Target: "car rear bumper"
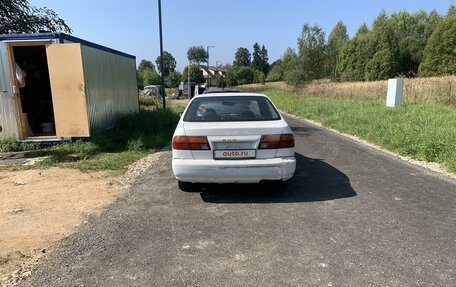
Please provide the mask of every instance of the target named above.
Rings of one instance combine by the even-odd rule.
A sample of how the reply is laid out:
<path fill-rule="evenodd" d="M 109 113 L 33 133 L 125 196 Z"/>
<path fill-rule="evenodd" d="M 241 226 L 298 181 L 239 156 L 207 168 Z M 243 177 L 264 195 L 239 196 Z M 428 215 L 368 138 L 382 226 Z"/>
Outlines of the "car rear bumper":
<path fill-rule="evenodd" d="M 173 159 L 172 164 L 173 171 L 176 178 L 181 181 L 199 183 L 258 183 L 264 180 L 289 180 L 293 175 L 296 168 L 296 159 L 293 157 L 284 157 L 282 158 L 263 159 L 241 160 L 215 160 Z"/>

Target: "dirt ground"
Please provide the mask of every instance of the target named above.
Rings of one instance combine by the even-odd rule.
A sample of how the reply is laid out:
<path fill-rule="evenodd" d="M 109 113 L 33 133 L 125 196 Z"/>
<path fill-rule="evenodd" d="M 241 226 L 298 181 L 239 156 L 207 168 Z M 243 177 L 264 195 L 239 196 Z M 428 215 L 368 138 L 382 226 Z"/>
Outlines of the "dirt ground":
<path fill-rule="evenodd" d="M 171 106 L 174 108 L 181 108 L 185 109 L 188 104 L 190 100 L 188 99 L 181 99 L 177 100 L 175 99 L 171 101 L 170 102 Z"/>
<path fill-rule="evenodd" d="M 0 171 L 0 284 L 10 281 L 16 277 L 26 277 L 31 265 L 36 262 L 45 254 L 52 250 L 53 244 L 72 233 L 90 215 L 99 213 L 104 206 L 114 201 L 122 190 L 116 179 L 105 172 L 97 172 L 85 173 L 70 169 L 50 168 L 45 170 L 7 171 Z"/>

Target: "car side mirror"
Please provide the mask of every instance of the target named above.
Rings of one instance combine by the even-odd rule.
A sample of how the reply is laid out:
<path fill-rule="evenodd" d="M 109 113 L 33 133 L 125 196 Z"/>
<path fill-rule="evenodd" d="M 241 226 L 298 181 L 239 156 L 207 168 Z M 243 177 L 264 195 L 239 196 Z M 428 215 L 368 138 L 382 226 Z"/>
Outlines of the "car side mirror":
<path fill-rule="evenodd" d="M 183 112 L 180 112 L 179 115 L 180 119 L 183 115 Z"/>

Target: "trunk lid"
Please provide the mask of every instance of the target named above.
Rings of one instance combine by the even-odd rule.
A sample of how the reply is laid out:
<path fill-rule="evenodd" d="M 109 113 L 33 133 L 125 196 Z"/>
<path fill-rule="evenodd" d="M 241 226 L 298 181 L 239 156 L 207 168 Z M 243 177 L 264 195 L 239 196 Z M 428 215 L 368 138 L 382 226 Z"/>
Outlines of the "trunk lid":
<path fill-rule="evenodd" d="M 282 134 L 283 130 L 286 125 L 282 120 L 276 120 L 272 121 L 253 121 L 231 122 L 184 122 L 183 126 L 186 136 L 207 136 L 211 151 L 192 151 L 194 159 L 227 159 L 274 158 L 278 149 L 258 150 L 258 148 L 262 135 L 278 134 Z"/>

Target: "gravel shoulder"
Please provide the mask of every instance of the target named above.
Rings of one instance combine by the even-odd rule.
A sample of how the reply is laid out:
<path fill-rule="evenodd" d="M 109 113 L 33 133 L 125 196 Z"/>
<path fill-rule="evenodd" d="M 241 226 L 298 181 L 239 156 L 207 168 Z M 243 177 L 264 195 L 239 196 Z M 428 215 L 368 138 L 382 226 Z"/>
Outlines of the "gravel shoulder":
<path fill-rule="evenodd" d="M 61 240 L 78 230 L 92 218 L 97 218 L 108 204 L 112 204 L 118 197 L 127 192 L 133 182 L 150 167 L 159 166 L 157 155 L 153 154 L 141 159 L 129 166 L 123 177 L 115 177 L 107 172 L 82 172 L 72 169 L 53 168 L 42 170 L 0 171 L 0 286 L 13 286 L 19 283 L 29 276 L 35 265 L 55 250 Z"/>

